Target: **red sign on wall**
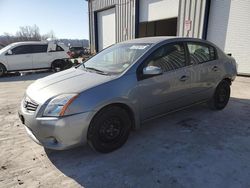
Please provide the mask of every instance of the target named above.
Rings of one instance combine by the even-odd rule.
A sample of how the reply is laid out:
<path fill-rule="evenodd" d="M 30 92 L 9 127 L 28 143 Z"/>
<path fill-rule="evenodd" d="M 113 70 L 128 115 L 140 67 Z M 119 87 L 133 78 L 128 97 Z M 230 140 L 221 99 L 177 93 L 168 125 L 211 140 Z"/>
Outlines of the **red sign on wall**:
<path fill-rule="evenodd" d="M 190 31 L 191 29 L 192 21 L 190 20 L 185 20 L 185 29 L 186 31 Z"/>

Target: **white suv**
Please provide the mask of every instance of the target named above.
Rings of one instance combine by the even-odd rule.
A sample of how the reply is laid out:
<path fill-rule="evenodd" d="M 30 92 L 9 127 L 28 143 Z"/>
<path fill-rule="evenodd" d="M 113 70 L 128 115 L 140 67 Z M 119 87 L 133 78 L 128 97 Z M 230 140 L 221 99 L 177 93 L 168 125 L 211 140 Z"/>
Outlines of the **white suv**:
<path fill-rule="evenodd" d="M 50 42 L 32 41 L 27 42 L 21 42 L 13 43 L 0 50 L 0 76 L 3 76 L 6 72 L 17 71 L 27 70 L 40 69 L 48 69 L 59 70 L 63 69 L 66 63 L 65 60 L 69 58 L 68 51 L 68 47 L 61 43 Z"/>

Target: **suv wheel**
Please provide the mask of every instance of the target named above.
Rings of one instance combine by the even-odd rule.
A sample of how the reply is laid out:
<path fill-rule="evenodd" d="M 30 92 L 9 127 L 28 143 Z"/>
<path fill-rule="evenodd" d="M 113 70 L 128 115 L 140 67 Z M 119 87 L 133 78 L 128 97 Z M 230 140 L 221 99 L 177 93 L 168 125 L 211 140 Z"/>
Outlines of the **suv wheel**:
<path fill-rule="evenodd" d="M 4 76 L 6 73 L 6 67 L 2 64 L 0 62 L 0 77 Z"/>
<path fill-rule="evenodd" d="M 62 60 L 57 60 L 55 61 L 51 64 L 51 68 L 53 72 L 58 72 L 63 70 L 64 68 L 64 61 Z"/>
<path fill-rule="evenodd" d="M 119 107 L 107 107 L 99 112 L 94 118 L 91 123 L 89 128 L 87 138 L 88 136 L 88 141 L 89 145 L 99 152 L 106 153 L 111 152 L 119 148 L 125 143 L 128 138 L 130 132 L 131 126 L 131 120 L 127 112 L 123 109 Z"/>
<path fill-rule="evenodd" d="M 208 103 L 211 108 L 215 110 L 221 110 L 225 108 L 229 100 L 230 96 L 230 83 L 228 81 L 222 80 L 216 88 L 215 92 L 212 98 Z"/>

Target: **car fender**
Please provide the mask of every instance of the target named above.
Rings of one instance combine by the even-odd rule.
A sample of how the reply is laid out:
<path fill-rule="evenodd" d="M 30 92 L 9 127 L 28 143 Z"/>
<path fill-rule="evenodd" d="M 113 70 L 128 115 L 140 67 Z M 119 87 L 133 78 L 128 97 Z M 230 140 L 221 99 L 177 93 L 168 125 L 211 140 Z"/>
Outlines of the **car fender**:
<path fill-rule="evenodd" d="M 2 54 L 0 57 L 0 63 L 4 65 L 8 72 L 9 66 L 8 65 L 7 58 L 6 57 L 2 57 Z"/>
<path fill-rule="evenodd" d="M 124 75 L 119 78 L 110 81 L 99 85 L 82 92 L 79 95 L 73 102 L 71 105 L 71 113 L 79 113 L 83 112 L 94 111 L 93 116 L 103 108 L 109 105 L 118 104 L 122 104 L 127 106 L 133 112 L 135 124 L 135 128 L 139 127 L 140 118 L 139 107 L 139 102 L 137 94 L 138 94 L 137 89 L 137 80 L 135 74 L 129 75 Z"/>

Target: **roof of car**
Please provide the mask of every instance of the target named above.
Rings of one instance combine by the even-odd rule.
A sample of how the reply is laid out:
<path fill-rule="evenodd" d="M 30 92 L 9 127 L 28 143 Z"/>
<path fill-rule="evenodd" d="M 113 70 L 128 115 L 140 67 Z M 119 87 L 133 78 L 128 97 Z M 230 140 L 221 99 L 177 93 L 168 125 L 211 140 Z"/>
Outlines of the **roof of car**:
<path fill-rule="evenodd" d="M 147 37 L 134 39 L 123 42 L 121 43 L 147 43 L 156 44 L 167 40 L 172 41 L 186 41 L 188 40 L 200 42 L 208 42 L 206 41 L 201 39 L 195 38 L 185 37 L 169 36 L 160 36 L 156 37 Z"/>
<path fill-rule="evenodd" d="M 18 45 L 31 44 L 48 44 L 48 41 L 25 41 L 21 42 L 17 42 L 10 44 L 13 45 Z"/>

